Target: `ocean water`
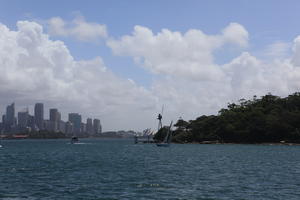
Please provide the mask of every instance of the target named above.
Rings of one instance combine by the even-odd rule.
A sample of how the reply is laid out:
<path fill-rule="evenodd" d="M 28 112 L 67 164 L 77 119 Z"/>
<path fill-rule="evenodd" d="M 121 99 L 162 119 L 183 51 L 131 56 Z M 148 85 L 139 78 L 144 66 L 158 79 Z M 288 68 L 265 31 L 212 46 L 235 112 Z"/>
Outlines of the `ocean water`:
<path fill-rule="evenodd" d="M 300 199 L 300 146 L 260 145 L 240 145 L 228 144 L 224 145 L 172 144 L 169 148 L 163 147 L 157 147 L 153 144 L 133 144 L 133 140 L 111 139 L 84 139 L 80 144 L 71 145 L 68 140 L 8 140 L 2 141 L 2 148 L 0 148 L 0 199 L 14 200 L 19 199 L 103 199 L 200 199 L 214 200 L 252 199 L 267 200 Z"/>

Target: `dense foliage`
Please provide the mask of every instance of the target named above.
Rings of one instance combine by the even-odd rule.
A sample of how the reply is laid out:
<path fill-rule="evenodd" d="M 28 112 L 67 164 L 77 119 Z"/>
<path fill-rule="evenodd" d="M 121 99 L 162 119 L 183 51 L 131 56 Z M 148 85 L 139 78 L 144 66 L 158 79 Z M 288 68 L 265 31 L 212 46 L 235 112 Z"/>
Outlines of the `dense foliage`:
<path fill-rule="evenodd" d="M 259 99 L 254 96 L 252 100 L 241 99 L 238 104 L 232 103 L 225 109 L 221 109 L 218 115 L 204 116 L 206 115 L 201 116 L 194 120 L 186 121 L 179 119 L 175 125 L 176 129 L 173 133 L 173 141 L 181 143 L 190 142 L 219 141 L 218 142 L 251 143 L 278 142 L 282 141 L 289 142 L 300 142 L 300 93 L 295 93 L 284 98 L 268 94 Z M 160 138 L 163 136 L 159 134 Z"/>

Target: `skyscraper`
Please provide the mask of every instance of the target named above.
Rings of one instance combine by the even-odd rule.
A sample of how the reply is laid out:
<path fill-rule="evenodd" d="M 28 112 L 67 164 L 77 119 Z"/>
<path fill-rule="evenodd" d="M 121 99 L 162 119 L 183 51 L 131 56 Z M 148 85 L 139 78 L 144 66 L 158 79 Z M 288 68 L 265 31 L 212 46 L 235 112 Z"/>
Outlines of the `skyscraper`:
<path fill-rule="evenodd" d="M 16 124 L 15 111 L 15 105 L 13 102 L 12 104 L 7 106 L 6 108 L 6 112 L 5 119 L 4 128 L 6 132 L 10 132 L 10 134 L 13 130 L 13 126 L 14 128 Z"/>
<path fill-rule="evenodd" d="M 5 119 L 6 125 L 12 126 L 15 125 L 15 105 L 13 102 L 12 104 L 7 106 L 6 109 L 6 117 Z"/>
<path fill-rule="evenodd" d="M 95 134 L 101 134 L 101 124 L 99 119 L 94 119 L 93 123 L 94 131 Z"/>
<path fill-rule="evenodd" d="M 36 126 L 40 129 L 40 130 L 45 128 L 44 125 L 44 108 L 43 103 L 36 103 L 34 109 L 34 118 Z"/>
<path fill-rule="evenodd" d="M 54 132 L 58 131 L 59 115 L 60 117 L 60 115 L 57 109 L 55 108 L 53 108 L 49 110 L 50 118 L 50 131 L 54 131 Z"/>
<path fill-rule="evenodd" d="M 88 118 L 87 120 L 86 127 L 86 131 L 89 135 L 93 135 L 94 133 L 93 122 L 91 118 Z"/>
<path fill-rule="evenodd" d="M 69 113 L 69 120 L 73 125 L 73 129 L 74 133 L 81 133 L 81 124 L 82 120 L 81 115 L 80 115 L 77 113 Z"/>
<path fill-rule="evenodd" d="M 26 128 L 28 126 L 28 122 L 29 116 L 27 109 L 26 111 L 18 112 L 18 127 L 22 129 L 22 128 Z"/>

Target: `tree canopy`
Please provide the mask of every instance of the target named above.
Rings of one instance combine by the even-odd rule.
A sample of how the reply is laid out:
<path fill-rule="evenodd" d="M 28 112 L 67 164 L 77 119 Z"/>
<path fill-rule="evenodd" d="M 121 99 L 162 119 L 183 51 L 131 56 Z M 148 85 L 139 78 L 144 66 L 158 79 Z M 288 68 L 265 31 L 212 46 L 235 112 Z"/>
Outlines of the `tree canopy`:
<path fill-rule="evenodd" d="M 241 99 L 238 103 L 230 103 L 227 107 L 220 110 L 217 115 L 201 116 L 194 120 L 186 121 L 179 119 L 175 125 L 176 128 L 173 132 L 173 141 L 181 143 L 190 142 L 218 141 L 221 142 L 246 143 L 265 143 L 278 142 L 282 141 L 300 143 L 300 93 L 295 93 L 284 98 L 272 95 L 270 93 L 260 98 L 254 96 L 252 100 Z M 164 131 L 158 132 L 157 138 L 161 139 Z"/>

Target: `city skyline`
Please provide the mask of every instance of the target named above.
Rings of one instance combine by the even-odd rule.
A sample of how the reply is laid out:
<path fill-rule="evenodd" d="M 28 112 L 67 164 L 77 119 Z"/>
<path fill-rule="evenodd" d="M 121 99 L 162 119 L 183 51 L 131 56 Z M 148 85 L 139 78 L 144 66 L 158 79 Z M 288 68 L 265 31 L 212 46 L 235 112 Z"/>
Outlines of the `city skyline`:
<path fill-rule="evenodd" d="M 34 105 L 33 115 L 32 116 L 28 108 L 19 111 L 15 109 L 15 102 L 11 103 L 11 104 L 6 106 L 5 114 L 2 114 L 2 119 L 0 123 L 0 131 L 7 134 L 24 133 L 33 132 L 42 130 L 46 130 L 52 132 L 61 132 L 67 135 L 78 135 L 87 134 L 91 136 L 97 134 L 101 134 L 102 130 L 100 119 L 96 119 L 87 118 L 86 123 L 82 119 L 81 115 L 77 113 L 68 113 L 68 120 L 62 120 L 61 115 L 58 108 L 49 108 L 49 119 L 45 118 L 44 113 L 44 104 L 40 102 Z M 87 130 L 87 124 L 89 125 Z"/>

